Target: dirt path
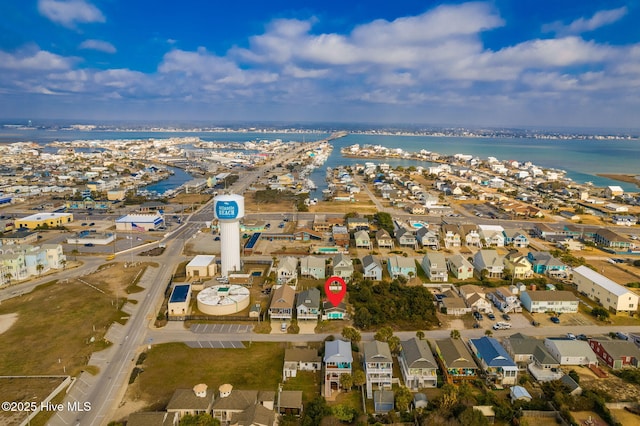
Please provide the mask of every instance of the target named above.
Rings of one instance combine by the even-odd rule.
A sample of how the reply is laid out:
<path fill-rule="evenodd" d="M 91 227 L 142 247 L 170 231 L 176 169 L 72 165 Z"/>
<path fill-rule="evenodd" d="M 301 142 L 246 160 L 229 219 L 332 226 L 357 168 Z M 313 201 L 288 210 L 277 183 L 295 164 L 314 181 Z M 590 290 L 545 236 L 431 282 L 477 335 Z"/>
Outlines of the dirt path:
<path fill-rule="evenodd" d="M 15 323 L 15 322 L 18 318 L 18 314 L 16 313 L 9 313 L 11 314 L 0 315 L 0 334 L 2 334 L 12 327 L 11 326 Z"/>

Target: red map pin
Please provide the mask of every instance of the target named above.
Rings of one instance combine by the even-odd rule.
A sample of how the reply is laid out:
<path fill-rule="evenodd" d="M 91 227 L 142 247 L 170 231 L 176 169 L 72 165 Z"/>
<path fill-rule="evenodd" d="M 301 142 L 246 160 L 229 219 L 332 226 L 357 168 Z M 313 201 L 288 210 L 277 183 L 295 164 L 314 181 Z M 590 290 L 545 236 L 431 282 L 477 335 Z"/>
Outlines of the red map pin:
<path fill-rule="evenodd" d="M 335 307 L 339 305 L 342 301 L 346 293 L 347 287 L 346 282 L 340 277 L 336 276 L 332 276 L 326 280 L 324 288 L 325 289 L 325 293 L 330 303 Z M 336 288 L 340 287 L 339 290 Z"/>

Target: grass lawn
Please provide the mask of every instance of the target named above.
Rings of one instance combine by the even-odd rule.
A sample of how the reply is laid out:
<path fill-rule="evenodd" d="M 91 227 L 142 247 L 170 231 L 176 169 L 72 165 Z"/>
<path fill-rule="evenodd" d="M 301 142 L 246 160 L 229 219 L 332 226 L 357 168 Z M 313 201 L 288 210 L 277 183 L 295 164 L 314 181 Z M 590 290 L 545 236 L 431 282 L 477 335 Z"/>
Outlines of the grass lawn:
<path fill-rule="evenodd" d="M 23 377 L 21 378 L 6 378 L 0 379 L 0 393 L 3 401 L 37 402 L 39 404 L 63 381 L 63 377 Z M 12 412 L 4 410 L 0 412 L 0 424 L 18 424 L 27 417 L 29 413 L 25 412 Z M 45 425 L 47 416 L 38 415 L 30 424 L 33 425 Z M 66 392 L 62 391 L 58 395 L 64 396 Z M 42 417 L 42 421 L 37 420 Z"/>
<path fill-rule="evenodd" d="M 296 377 L 289 378 L 283 385 L 283 390 L 295 390 L 303 392 L 303 404 L 305 404 L 321 393 L 322 376 L 321 372 L 303 371 L 298 371 Z"/>
<path fill-rule="evenodd" d="M 190 388 L 199 383 L 206 383 L 215 393 L 220 385 L 228 383 L 241 390 L 276 390 L 282 379 L 282 371 L 285 343 L 264 343 L 247 344 L 247 349 L 210 349 L 190 348 L 181 343 L 173 343 L 154 346 L 149 352 L 142 366 L 144 370 L 138 377 L 133 385 L 138 397 L 147 402 L 151 409 L 164 409 L 174 391 L 179 388 Z"/>
<path fill-rule="evenodd" d="M 84 277 L 83 280 L 102 290 L 101 292 L 76 280 L 63 283 L 53 281 L 40 286 L 32 292 L 3 302 L 0 306 L 0 314 L 16 313 L 18 318 L 14 325 L 1 336 L 0 355 L 0 375 L 66 374 L 77 375 L 86 365 L 91 354 L 105 348 L 107 344 L 103 339 L 104 334 L 113 322 L 127 316 L 119 308 L 125 303 L 123 287 L 132 280 L 143 266 L 125 269 L 115 266 L 106 270 Z M 120 286 L 119 298 L 115 297 L 112 291 L 114 287 Z"/>

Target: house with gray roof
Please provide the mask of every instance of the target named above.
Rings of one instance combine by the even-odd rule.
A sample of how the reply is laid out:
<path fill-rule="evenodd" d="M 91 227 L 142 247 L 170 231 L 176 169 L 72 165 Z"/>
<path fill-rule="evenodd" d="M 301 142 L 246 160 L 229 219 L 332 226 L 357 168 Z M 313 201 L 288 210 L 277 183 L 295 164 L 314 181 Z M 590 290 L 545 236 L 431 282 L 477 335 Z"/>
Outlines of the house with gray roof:
<path fill-rule="evenodd" d="M 320 291 L 315 287 L 304 290 L 297 295 L 297 301 L 296 305 L 297 317 L 298 320 L 317 320 L 320 315 Z"/>
<path fill-rule="evenodd" d="M 366 384 L 367 398 L 372 399 L 374 387 L 379 390 L 390 390 L 392 385 L 393 369 L 393 361 L 388 343 L 375 340 L 364 343 L 364 356 L 363 360 L 366 379 Z"/>
<path fill-rule="evenodd" d="M 430 387 L 435 388 L 437 385 L 437 363 L 426 341 L 413 338 L 401 343 L 401 351 L 398 356 L 398 360 L 403 378 L 406 386 L 413 391 L 417 391 L 418 389 Z"/>
<path fill-rule="evenodd" d="M 502 278 L 504 271 L 504 258 L 494 250 L 483 249 L 478 251 L 473 257 L 473 263 L 476 276 L 480 278 L 484 272 L 487 278 Z"/>
<path fill-rule="evenodd" d="M 422 227 L 416 231 L 416 238 L 420 245 L 424 248 L 430 248 L 434 250 L 438 250 L 440 245 L 439 234 L 435 231 L 426 227 Z"/>
<path fill-rule="evenodd" d="M 428 252 L 423 258 L 421 264 L 422 268 L 431 282 L 447 282 L 448 280 L 447 264 L 444 254 L 437 252 Z"/>
<path fill-rule="evenodd" d="M 417 248 L 418 243 L 414 234 L 410 231 L 403 228 L 401 228 L 395 231 L 395 235 L 398 245 L 402 247 L 406 247 Z"/>
<path fill-rule="evenodd" d="M 560 369 L 560 364 L 551 354 L 544 345 L 544 341 L 533 337 L 524 335 L 520 333 L 516 333 L 503 340 L 504 347 L 520 369 L 527 369 L 537 381 L 543 382 L 548 381 L 558 380 L 563 374 Z"/>
<path fill-rule="evenodd" d="M 459 339 L 448 338 L 435 341 L 435 350 L 436 354 L 444 368 L 443 372 L 447 383 L 460 383 L 465 381 L 478 379 L 479 374 L 479 370 L 478 366 L 474 360 L 473 356 L 465 344 Z"/>
<path fill-rule="evenodd" d="M 605 336 L 589 339 L 589 346 L 604 363 L 613 369 L 618 369 L 628 367 L 638 367 L 640 363 L 640 350 L 633 342 L 626 340 L 612 339 Z"/>
<path fill-rule="evenodd" d="M 333 257 L 333 275 L 343 278 L 345 281 L 349 281 L 353 275 L 354 269 L 353 263 L 350 257 L 347 255 L 340 253 Z"/>
<path fill-rule="evenodd" d="M 307 256 L 300 259 L 301 272 L 300 270 L 301 276 L 309 277 L 317 279 L 326 279 L 326 272 L 325 274 L 326 267 L 326 263 L 324 258 L 313 256 Z"/>
<path fill-rule="evenodd" d="M 417 276 L 417 270 L 415 262 L 413 258 L 405 257 L 397 255 L 393 255 L 388 258 L 387 263 L 387 267 L 389 274 L 393 279 L 397 278 L 401 275 L 408 279 Z"/>
<path fill-rule="evenodd" d="M 473 273 L 474 269 L 472 264 L 465 258 L 461 254 L 456 254 L 451 256 L 446 259 L 448 269 L 456 279 L 463 280 L 469 279 L 473 278 Z"/>
<path fill-rule="evenodd" d="M 219 420 L 222 425 L 255 426 L 272 426 L 275 421 L 274 403 L 275 401 L 275 392 L 271 391 L 245 390 L 234 390 L 232 386 L 228 384 L 224 384 L 219 387 L 219 397 L 213 402 L 212 413 L 213 417 Z"/>
<path fill-rule="evenodd" d="M 561 366 L 570 365 L 588 366 L 598 364 L 597 356 L 586 341 L 559 338 L 546 338 L 544 341 L 544 345 Z"/>
<path fill-rule="evenodd" d="M 376 257 L 372 255 L 367 255 L 362 258 L 363 272 L 363 277 L 376 281 L 382 280 L 383 270 L 382 266 Z"/>
<path fill-rule="evenodd" d="M 211 414 L 214 398 L 214 393 L 210 390 L 206 384 L 199 384 L 190 389 L 176 389 L 173 394 L 166 407 L 166 412 L 172 414 L 176 412 L 179 418 L 186 415 Z"/>
<path fill-rule="evenodd" d="M 320 371 L 322 364 L 321 358 L 316 349 L 306 348 L 285 348 L 283 371 L 283 381 L 291 377 L 297 377 L 297 371 Z"/>
<path fill-rule="evenodd" d="M 351 347 L 351 342 L 339 340 L 325 341 L 325 352 L 323 360 L 324 366 L 324 397 L 331 397 L 334 392 L 338 392 L 341 388 L 340 379 L 341 375 L 346 374 L 352 374 L 352 369 L 353 359 Z"/>
<path fill-rule="evenodd" d="M 355 232 L 354 235 L 355 244 L 356 248 L 359 248 L 372 249 L 372 243 L 368 232 L 364 230 L 360 230 Z"/>

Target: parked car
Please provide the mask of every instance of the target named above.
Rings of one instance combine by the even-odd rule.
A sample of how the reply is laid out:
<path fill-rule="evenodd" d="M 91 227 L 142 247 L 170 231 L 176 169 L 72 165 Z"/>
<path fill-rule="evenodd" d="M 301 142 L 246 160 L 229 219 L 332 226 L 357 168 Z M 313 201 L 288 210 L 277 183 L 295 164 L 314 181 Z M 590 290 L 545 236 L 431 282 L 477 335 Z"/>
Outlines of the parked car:
<path fill-rule="evenodd" d="M 584 334 L 580 334 L 576 336 L 577 340 L 586 341 L 588 341 L 589 338 Z"/>
<path fill-rule="evenodd" d="M 497 323 L 493 325 L 493 329 L 496 330 L 500 330 L 509 329 L 511 328 L 511 324 L 506 322 L 497 322 Z"/>
<path fill-rule="evenodd" d="M 559 317 L 555 316 L 550 318 L 551 322 L 553 322 L 555 324 L 559 324 L 560 322 L 560 321 Z"/>
<path fill-rule="evenodd" d="M 286 332 L 287 330 L 287 325 L 284 321 L 281 325 L 281 332 Z"/>
<path fill-rule="evenodd" d="M 488 313 L 487 316 L 490 320 L 495 320 L 496 318 L 494 314 L 492 313 Z"/>
<path fill-rule="evenodd" d="M 480 320 L 484 319 L 483 318 L 482 314 L 476 311 L 474 311 L 473 314 L 474 318 L 479 321 Z"/>
<path fill-rule="evenodd" d="M 533 320 L 531 324 L 534 326 L 540 326 L 540 323 L 537 321 Z"/>
<path fill-rule="evenodd" d="M 571 340 L 576 340 L 576 336 L 572 333 L 567 333 L 567 338 Z"/>
<path fill-rule="evenodd" d="M 502 318 L 507 321 L 510 321 L 511 319 L 511 317 L 507 314 L 506 313 L 502 315 Z"/>

